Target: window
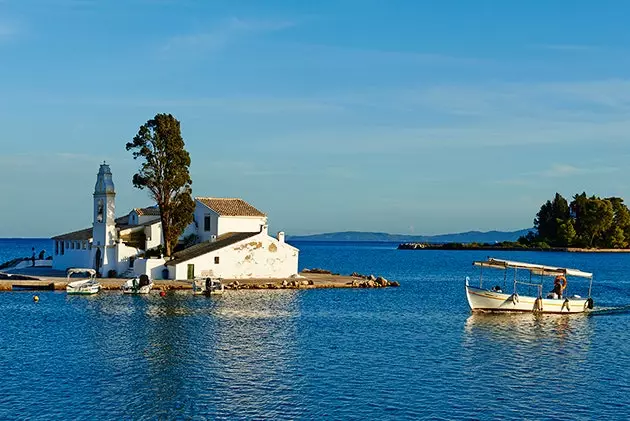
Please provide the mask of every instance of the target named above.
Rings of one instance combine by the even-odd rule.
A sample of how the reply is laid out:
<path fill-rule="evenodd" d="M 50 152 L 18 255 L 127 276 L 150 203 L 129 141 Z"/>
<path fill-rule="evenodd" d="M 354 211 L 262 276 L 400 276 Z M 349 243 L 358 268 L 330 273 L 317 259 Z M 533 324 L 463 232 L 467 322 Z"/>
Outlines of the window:
<path fill-rule="evenodd" d="M 215 264 L 219 264 L 219 256 L 215 256 L 214 258 L 214 262 Z"/>
<path fill-rule="evenodd" d="M 204 231 L 210 231 L 211 221 L 210 217 L 211 216 L 207 215 L 205 216 L 204 217 Z"/>
<path fill-rule="evenodd" d="M 75 243 L 76 242 L 72 241 L 70 243 L 70 249 L 74 249 Z"/>
<path fill-rule="evenodd" d="M 82 249 L 85 250 L 87 249 L 87 241 L 83 241 L 82 244 Z"/>
<path fill-rule="evenodd" d="M 65 242 L 63 241 L 61 241 L 61 255 L 64 255 L 65 249 Z"/>
<path fill-rule="evenodd" d="M 59 241 L 55 241 L 55 255 L 58 255 L 59 253 Z"/>

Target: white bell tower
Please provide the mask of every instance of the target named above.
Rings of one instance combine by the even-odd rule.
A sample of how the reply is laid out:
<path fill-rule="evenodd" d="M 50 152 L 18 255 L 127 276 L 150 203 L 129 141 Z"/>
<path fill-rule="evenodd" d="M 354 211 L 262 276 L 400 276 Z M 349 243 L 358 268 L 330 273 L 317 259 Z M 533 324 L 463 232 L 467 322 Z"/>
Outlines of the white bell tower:
<path fill-rule="evenodd" d="M 115 254 L 116 239 L 115 214 L 115 190 L 109 165 L 104 162 L 100 166 L 93 196 L 93 231 L 92 254 L 93 266 L 98 272 L 105 273 L 104 271 L 112 267 L 115 268 L 116 263 L 114 258 Z"/>

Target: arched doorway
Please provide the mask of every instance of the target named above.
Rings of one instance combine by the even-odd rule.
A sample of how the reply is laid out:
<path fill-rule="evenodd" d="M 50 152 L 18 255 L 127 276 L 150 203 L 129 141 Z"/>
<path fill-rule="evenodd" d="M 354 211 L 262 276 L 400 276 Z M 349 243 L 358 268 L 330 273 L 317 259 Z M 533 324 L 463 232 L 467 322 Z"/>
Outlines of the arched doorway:
<path fill-rule="evenodd" d="M 99 274 L 101 262 L 101 250 L 99 247 L 96 251 L 95 256 L 94 268 L 97 273 L 98 274 Z"/>

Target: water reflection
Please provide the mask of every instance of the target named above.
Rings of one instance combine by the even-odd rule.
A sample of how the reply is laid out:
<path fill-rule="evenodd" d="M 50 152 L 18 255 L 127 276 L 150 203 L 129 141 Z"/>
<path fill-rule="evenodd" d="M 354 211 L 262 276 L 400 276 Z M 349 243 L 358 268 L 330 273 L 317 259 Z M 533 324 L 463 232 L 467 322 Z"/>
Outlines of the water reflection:
<path fill-rule="evenodd" d="M 105 372 L 120 373 L 111 377 L 107 389 L 103 391 L 105 400 L 116 398 L 108 395 L 123 390 L 143 392 L 128 394 L 127 405 L 136 405 L 135 413 L 151 413 L 166 419 L 197 415 L 232 418 L 262 416 L 272 418 L 281 414 L 299 416 L 299 405 L 294 404 L 302 390 L 297 359 L 297 320 L 300 313 L 298 291 L 285 290 L 254 293 L 226 293 L 221 297 L 194 297 L 189 294 L 169 294 L 164 299 L 155 294 L 143 297 L 104 294 L 96 300 L 73 300 L 73 306 L 82 313 L 89 313 L 83 334 L 97 351 L 101 351 L 100 366 Z M 113 418 L 125 414 L 110 413 Z"/>
<path fill-rule="evenodd" d="M 562 342 L 568 340 L 588 341 L 592 333 L 592 324 L 587 314 L 569 315 L 553 315 L 521 313 L 509 314 L 493 314 L 473 313 L 467 318 L 464 329 L 468 340 L 475 340 L 481 338 L 499 342 L 540 341 L 549 341 Z"/>

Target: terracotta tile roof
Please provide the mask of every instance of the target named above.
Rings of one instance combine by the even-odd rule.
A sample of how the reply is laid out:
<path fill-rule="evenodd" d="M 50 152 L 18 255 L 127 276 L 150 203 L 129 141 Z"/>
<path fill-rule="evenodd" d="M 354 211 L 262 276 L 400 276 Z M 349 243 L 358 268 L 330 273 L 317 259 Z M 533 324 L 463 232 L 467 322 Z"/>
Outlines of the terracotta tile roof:
<path fill-rule="evenodd" d="M 173 254 L 173 259 L 167 262 L 165 265 L 172 266 L 203 255 L 213 251 L 215 251 L 259 234 L 261 232 L 239 232 L 235 233 L 228 233 L 220 235 L 214 242 L 207 241 L 192 246 Z"/>
<path fill-rule="evenodd" d="M 53 240 L 90 240 L 92 237 L 92 227 L 84 229 L 52 237 Z"/>
<path fill-rule="evenodd" d="M 235 198 L 222 198 L 198 197 L 196 199 L 217 213 L 221 216 L 243 216 L 262 217 L 266 216 L 264 213 L 253 207 L 253 206 L 241 199 Z"/>
<path fill-rule="evenodd" d="M 134 208 L 133 210 L 140 216 L 160 216 L 160 212 L 159 207 L 147 207 L 145 208 Z"/>

